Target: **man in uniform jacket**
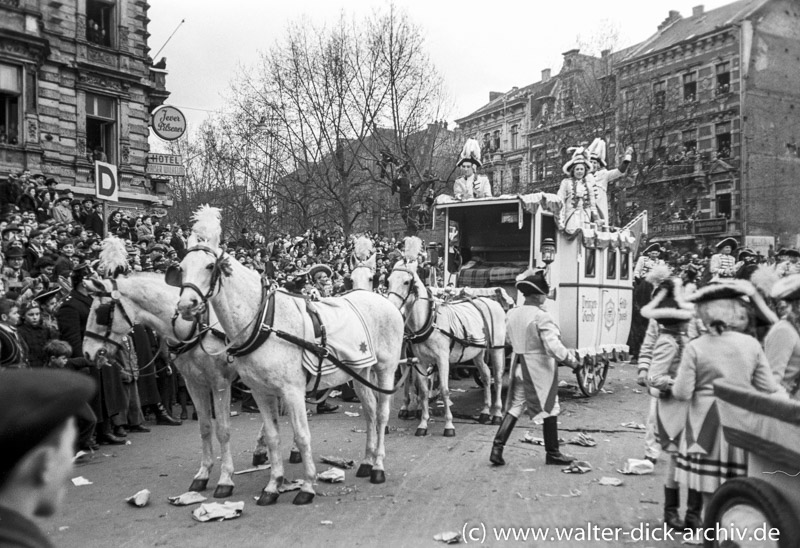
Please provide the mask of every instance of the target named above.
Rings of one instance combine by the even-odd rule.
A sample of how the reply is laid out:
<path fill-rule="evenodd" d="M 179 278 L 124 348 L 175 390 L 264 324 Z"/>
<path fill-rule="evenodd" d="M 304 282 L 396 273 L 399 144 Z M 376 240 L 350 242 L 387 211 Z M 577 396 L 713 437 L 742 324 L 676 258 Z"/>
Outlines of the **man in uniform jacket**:
<path fill-rule="evenodd" d="M 87 198 L 83 200 L 83 205 L 86 213 L 82 223 L 84 227 L 87 231 L 92 231 L 96 234 L 101 237 L 105 235 L 103 219 L 100 216 L 95 209 L 95 203 L 93 198 Z"/>

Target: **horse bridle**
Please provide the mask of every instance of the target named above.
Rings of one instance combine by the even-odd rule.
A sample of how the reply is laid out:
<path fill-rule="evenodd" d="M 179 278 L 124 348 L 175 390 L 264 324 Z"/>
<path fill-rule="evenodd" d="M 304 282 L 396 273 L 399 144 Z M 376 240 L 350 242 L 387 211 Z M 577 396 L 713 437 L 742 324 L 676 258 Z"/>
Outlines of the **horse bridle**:
<path fill-rule="evenodd" d="M 197 245 L 187 250 L 186 255 L 195 252 L 203 252 L 212 256 L 215 260 L 212 269 L 210 282 L 208 291 L 205 294 L 194 284 L 183 281 L 183 271 L 181 265 L 177 264 L 170 265 L 165 272 L 165 281 L 168 285 L 180 288 L 180 296 L 182 296 L 185 289 L 190 289 L 196 293 L 201 299 L 202 304 L 207 306 L 209 299 L 212 298 L 217 288 L 222 286 L 222 278 L 227 259 L 223 251 L 219 255 L 212 249 L 203 245 Z"/>
<path fill-rule="evenodd" d="M 396 296 L 402 301 L 398 308 L 402 310 L 405 306 L 409 298 L 413 295 L 418 298 L 419 294 L 414 273 L 410 269 L 402 267 L 397 267 L 392 270 L 404 272 L 410 275 L 409 289 L 406 295 L 404 296 L 394 291 L 387 291 L 387 298 L 392 295 Z"/>
<path fill-rule="evenodd" d="M 99 304 L 95 312 L 95 320 L 98 325 L 106 327 L 106 332 L 102 336 L 87 329 L 84 334 L 87 337 L 99 340 L 104 344 L 110 343 L 122 351 L 126 350 L 123 345 L 111 338 L 112 330 L 114 319 L 115 311 L 118 305 L 122 317 L 131 329 L 135 326 L 121 301 L 121 296 L 115 279 L 110 279 L 112 286 L 112 292 L 96 292 L 95 296 L 101 298 L 111 298 L 110 302 Z M 103 356 L 107 354 L 106 348 L 101 348 L 98 352 L 98 356 Z"/>

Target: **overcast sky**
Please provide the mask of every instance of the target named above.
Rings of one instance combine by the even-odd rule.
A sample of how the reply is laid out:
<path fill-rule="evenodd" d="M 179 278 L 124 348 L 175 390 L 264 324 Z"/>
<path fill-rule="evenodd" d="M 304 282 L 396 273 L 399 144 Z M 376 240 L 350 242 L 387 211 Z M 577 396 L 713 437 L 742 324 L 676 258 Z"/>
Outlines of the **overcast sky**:
<path fill-rule="evenodd" d="M 444 77 L 456 105 L 448 120 L 465 116 L 488 102 L 489 91 L 505 91 L 540 81 L 541 69 L 552 68 L 554 75 L 560 67 L 561 54 L 575 47 L 581 34 L 585 40 L 609 29 L 619 35 L 617 49 L 631 45 L 652 35 L 671 10 L 678 10 L 686 18 L 702 0 L 671 0 L 664 2 L 629 0 L 586 1 L 528 0 L 444 1 L 440 0 L 396 0 L 395 5 L 404 10 L 423 29 L 432 61 Z M 225 0 L 151 0 L 149 31 L 151 54 L 156 61 L 167 56 L 167 89 L 172 93 L 167 103 L 182 109 L 188 118 L 191 130 L 213 111 L 223 108 L 230 83 L 239 66 L 253 66 L 261 52 L 285 34 L 286 24 L 305 16 L 320 24 L 336 21 L 341 12 L 358 16 L 387 6 L 388 2 L 377 0 Z M 705 11 L 730 3 L 726 0 L 705 0 Z M 156 55 L 183 18 L 184 22 L 160 54 Z"/>

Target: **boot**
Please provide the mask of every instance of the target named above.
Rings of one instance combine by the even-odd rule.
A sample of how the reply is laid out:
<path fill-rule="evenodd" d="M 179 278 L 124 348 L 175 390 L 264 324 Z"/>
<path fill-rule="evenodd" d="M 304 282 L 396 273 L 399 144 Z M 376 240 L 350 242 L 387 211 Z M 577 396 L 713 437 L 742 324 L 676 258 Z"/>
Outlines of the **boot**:
<path fill-rule="evenodd" d="M 158 425 L 181 425 L 182 422 L 173 418 L 167 411 L 167 409 L 160 402 L 157 406 L 156 415 L 156 421 Z"/>
<path fill-rule="evenodd" d="M 679 488 L 671 488 L 664 486 L 664 522 L 666 526 L 681 531 L 684 529 L 684 523 L 679 516 Z"/>
<path fill-rule="evenodd" d="M 517 418 L 509 413 L 506 413 L 503 418 L 500 426 L 495 436 L 489 460 L 492 464 L 500 466 L 505 465 L 505 462 L 503 458 L 503 449 L 517 421 Z"/>
<path fill-rule="evenodd" d="M 701 516 L 703 505 L 703 497 L 702 492 L 690 489 L 689 488 L 687 499 L 687 509 L 684 522 L 685 528 L 695 530 L 703 527 L 703 521 Z"/>
<path fill-rule="evenodd" d="M 544 419 L 543 426 L 544 439 L 546 454 L 546 464 L 551 465 L 568 465 L 576 459 L 569 455 L 562 454 L 559 450 L 557 419 L 554 415 Z"/>

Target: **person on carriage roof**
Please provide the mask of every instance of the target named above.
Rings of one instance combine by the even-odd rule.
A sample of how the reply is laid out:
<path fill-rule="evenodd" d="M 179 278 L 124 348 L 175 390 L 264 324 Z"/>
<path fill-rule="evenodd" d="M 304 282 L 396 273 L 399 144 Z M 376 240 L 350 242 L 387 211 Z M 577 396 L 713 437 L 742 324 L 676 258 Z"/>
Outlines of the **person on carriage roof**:
<path fill-rule="evenodd" d="M 468 139 L 463 148 L 456 167 L 461 167 L 463 175 L 454 182 L 454 196 L 460 200 L 476 198 L 484 198 L 492 196 L 491 184 L 486 176 L 477 174 L 476 170 L 482 166 L 480 145 L 476 139 Z"/>
<path fill-rule="evenodd" d="M 557 416 L 560 411 L 557 392 L 557 361 L 567 364 L 574 369 L 578 366 L 578 361 L 561 341 L 560 331 L 553 319 L 543 306 L 550 291 L 549 285 L 542 270 L 535 271 L 529 270 L 517 277 L 516 287 L 525 297 L 524 304 L 509 311 L 506 318 L 507 338 L 516 356 L 516 360 L 512 367 L 510 393 L 511 403 L 494 438 L 489 462 L 496 465 L 504 465 L 503 449 L 523 409 L 531 418 L 543 416 L 544 439 L 546 454 L 546 464 L 562 465 L 571 463 L 574 458 L 559 451 Z"/>
<path fill-rule="evenodd" d="M 598 219 L 598 211 L 596 205 L 594 183 L 590 173 L 592 166 L 589 159 L 589 152 L 582 147 L 574 147 L 568 150 L 574 153 L 572 157 L 563 167 L 562 172 L 569 177 L 562 180 L 560 187 L 557 193 L 562 203 L 562 207 L 558 222 L 560 228 L 569 234 L 573 234 L 577 229 L 582 229 L 585 225 Z"/>
<path fill-rule="evenodd" d="M 627 147 L 624 158 L 619 167 L 611 170 L 607 169 L 606 156 L 606 144 L 604 140 L 598 137 L 592 142 L 588 148 L 589 156 L 592 167 L 592 173 L 594 181 L 595 201 L 600 222 L 607 225 L 611 224 L 609 221 L 608 202 L 607 193 L 609 183 L 614 181 L 623 177 L 632 159 L 633 147 Z"/>

